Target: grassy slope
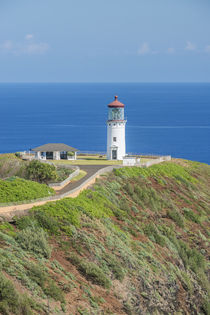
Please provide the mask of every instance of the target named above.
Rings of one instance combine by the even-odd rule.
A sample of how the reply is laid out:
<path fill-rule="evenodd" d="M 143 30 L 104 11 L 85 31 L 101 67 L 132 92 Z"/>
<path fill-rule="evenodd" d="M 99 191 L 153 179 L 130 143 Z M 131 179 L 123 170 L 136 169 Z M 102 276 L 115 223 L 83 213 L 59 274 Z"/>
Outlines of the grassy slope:
<path fill-rule="evenodd" d="M 28 167 L 29 161 L 25 161 L 18 157 L 14 154 L 12 153 L 8 153 L 10 154 L 0 154 L 0 178 L 8 178 L 13 176 L 17 176 L 22 178 L 27 179 L 26 169 L 27 165 Z M 66 179 L 74 170 L 68 168 L 68 169 L 61 167 L 57 166 L 57 177 L 56 182 L 60 182 Z"/>
<path fill-rule="evenodd" d="M 40 184 L 36 182 L 16 177 L 12 177 L 6 180 L 1 180 L 0 178 L 0 203 L 6 203 L 23 201 L 32 200 L 49 196 L 54 194 L 55 193 L 53 189 L 44 184 Z"/>
<path fill-rule="evenodd" d="M 0 266 L 3 274 L 1 283 L 5 283 L 4 287 L 12 286 L 16 294 L 12 306 L 7 305 L 12 300 L 7 290 L 0 302 L 0 309 L 9 309 L 13 313 L 20 314 L 20 310 L 25 307 L 25 314 L 30 314 L 31 309 L 37 314 L 44 314 L 48 311 L 52 314 L 193 314 L 209 314 L 208 296 L 209 286 L 207 279 L 209 234 L 208 230 L 210 174 L 210 166 L 181 160 L 154 166 L 148 169 L 132 168 L 117 169 L 112 173 L 99 179 L 92 189 L 84 191 L 75 199 L 67 198 L 63 200 L 34 208 L 29 216 L 16 220 L 15 226 L 5 223 L 0 225 Z M 26 293 L 24 299 L 19 294 L 20 290 Z"/>
<path fill-rule="evenodd" d="M 0 178 L 4 178 L 14 176 L 25 177 L 25 168 L 26 162 L 15 156 L 15 154 L 0 154 Z"/>

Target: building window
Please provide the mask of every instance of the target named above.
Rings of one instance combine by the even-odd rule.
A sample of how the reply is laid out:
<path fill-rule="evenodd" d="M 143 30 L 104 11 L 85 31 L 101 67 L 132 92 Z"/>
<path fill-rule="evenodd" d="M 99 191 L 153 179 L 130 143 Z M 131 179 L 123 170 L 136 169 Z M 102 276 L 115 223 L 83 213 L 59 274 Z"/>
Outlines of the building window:
<path fill-rule="evenodd" d="M 113 141 L 116 142 L 117 140 L 117 138 L 115 137 L 113 137 Z"/>

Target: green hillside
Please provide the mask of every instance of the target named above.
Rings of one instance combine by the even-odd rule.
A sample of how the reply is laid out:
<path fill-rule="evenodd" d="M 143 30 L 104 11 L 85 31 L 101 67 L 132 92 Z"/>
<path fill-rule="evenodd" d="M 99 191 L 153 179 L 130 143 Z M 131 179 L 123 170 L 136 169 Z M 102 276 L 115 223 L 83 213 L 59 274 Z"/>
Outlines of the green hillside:
<path fill-rule="evenodd" d="M 12 177 L 6 180 L 1 180 L 0 178 L 0 204 L 3 203 L 18 202 L 23 201 L 32 200 L 40 198 L 47 197 L 54 194 L 54 190 L 46 185 L 44 184 L 40 184 L 36 182 L 16 177 Z"/>
<path fill-rule="evenodd" d="M 210 314 L 208 271 L 209 242 L 210 166 L 204 164 L 182 160 L 174 161 L 153 166 L 147 169 L 137 168 L 123 168 L 101 177 L 90 189 L 83 191 L 76 199 L 68 198 L 33 208 L 30 215 L 15 220 L 12 224 L 6 223 L 0 224 L 0 313 L 5 314 L 153 314 Z"/>

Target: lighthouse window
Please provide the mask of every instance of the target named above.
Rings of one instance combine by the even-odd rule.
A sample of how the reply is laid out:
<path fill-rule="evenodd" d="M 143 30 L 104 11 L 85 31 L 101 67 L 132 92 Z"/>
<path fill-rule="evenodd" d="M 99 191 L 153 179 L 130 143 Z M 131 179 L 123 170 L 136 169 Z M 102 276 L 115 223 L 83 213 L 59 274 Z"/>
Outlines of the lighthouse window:
<path fill-rule="evenodd" d="M 117 140 L 117 138 L 115 137 L 113 137 L 113 141 L 116 142 Z"/>

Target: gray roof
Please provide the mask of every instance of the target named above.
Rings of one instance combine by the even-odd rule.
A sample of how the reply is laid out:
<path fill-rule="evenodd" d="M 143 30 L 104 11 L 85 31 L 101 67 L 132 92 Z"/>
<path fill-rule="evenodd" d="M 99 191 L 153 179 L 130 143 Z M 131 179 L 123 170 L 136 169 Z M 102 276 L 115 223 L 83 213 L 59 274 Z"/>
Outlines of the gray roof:
<path fill-rule="evenodd" d="M 62 143 L 49 143 L 44 145 L 31 149 L 33 150 L 31 151 L 37 151 L 46 152 L 61 151 L 59 152 L 66 151 L 75 151 L 73 152 L 80 151 L 72 147 Z"/>

